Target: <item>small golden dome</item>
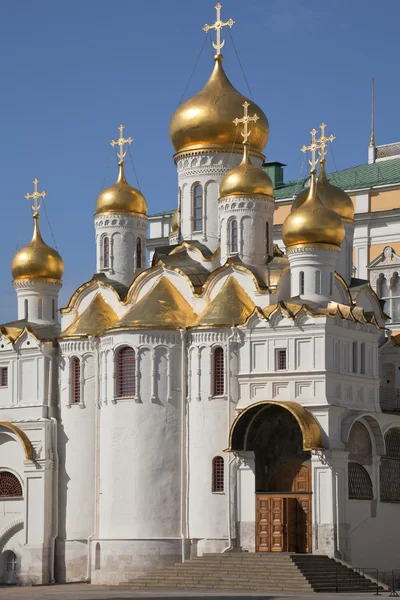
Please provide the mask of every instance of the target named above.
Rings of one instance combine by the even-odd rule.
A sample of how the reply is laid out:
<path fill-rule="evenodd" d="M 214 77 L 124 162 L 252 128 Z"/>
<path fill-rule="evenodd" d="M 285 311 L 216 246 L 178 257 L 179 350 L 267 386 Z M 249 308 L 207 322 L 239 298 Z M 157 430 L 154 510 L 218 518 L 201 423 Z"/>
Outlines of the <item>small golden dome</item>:
<path fill-rule="evenodd" d="M 172 117 L 169 128 L 169 134 L 176 152 L 201 149 L 224 148 L 231 150 L 234 143 L 240 144 L 241 137 L 237 127 L 233 122 L 243 111 L 243 105 L 248 99 L 236 90 L 229 81 L 222 66 L 222 54 L 214 57 L 215 63 L 211 77 L 200 92 L 179 106 Z M 259 118 L 252 128 L 250 149 L 257 152 L 262 152 L 268 140 L 269 126 L 267 118 L 262 110 L 255 104 L 251 103 Z"/>
<path fill-rule="evenodd" d="M 345 191 L 338 187 L 333 185 L 329 182 L 325 172 L 325 160 L 321 161 L 320 173 L 317 184 L 317 194 L 323 204 L 334 211 L 344 220 L 353 220 L 355 211 L 353 203 L 350 197 Z M 292 212 L 298 208 L 304 203 L 308 196 L 308 189 L 305 189 L 297 196 L 292 205 Z"/>
<path fill-rule="evenodd" d="M 64 264 L 62 259 L 58 252 L 45 243 L 41 235 L 39 227 L 39 216 L 37 213 L 34 217 L 34 230 L 32 239 L 28 245 L 18 250 L 13 257 L 11 264 L 11 271 L 14 280 L 23 279 L 29 279 L 46 278 L 50 279 L 61 280 L 64 270 Z"/>
<path fill-rule="evenodd" d="M 173 214 L 171 224 L 171 233 L 173 233 L 178 232 L 179 226 L 179 209 L 176 209 Z"/>
<path fill-rule="evenodd" d="M 340 216 L 322 203 L 317 194 L 316 171 L 311 171 L 311 183 L 307 197 L 300 207 L 290 213 L 284 222 L 282 228 L 282 238 L 286 247 L 302 244 L 328 244 L 340 247 L 345 235 L 343 222 Z"/>
<path fill-rule="evenodd" d="M 271 179 L 267 173 L 261 168 L 257 167 L 250 162 L 248 155 L 248 148 L 245 144 L 243 158 L 240 164 L 228 172 L 223 178 L 220 185 L 220 200 L 227 197 L 238 196 L 242 197 L 261 196 L 268 197 L 268 199 L 273 199 L 273 184 Z"/>
<path fill-rule="evenodd" d="M 124 170 L 124 164 L 122 161 L 119 165 L 119 175 L 116 183 L 102 191 L 99 195 L 96 202 L 96 215 L 109 214 L 130 214 L 142 216 L 147 216 L 147 203 L 142 193 L 128 184 L 125 177 Z"/>

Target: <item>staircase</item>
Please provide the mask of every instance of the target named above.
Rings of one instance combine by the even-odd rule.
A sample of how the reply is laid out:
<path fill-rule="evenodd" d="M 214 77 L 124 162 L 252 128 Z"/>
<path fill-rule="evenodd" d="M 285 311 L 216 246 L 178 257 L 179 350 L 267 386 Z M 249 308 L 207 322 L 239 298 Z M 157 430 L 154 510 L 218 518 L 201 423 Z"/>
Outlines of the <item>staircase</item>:
<path fill-rule="evenodd" d="M 225 554 L 209 554 L 143 575 L 123 585 L 131 589 L 194 590 L 247 591 L 262 592 L 266 591 L 311 592 L 376 592 L 376 584 L 353 570 L 326 556 L 306 554 L 266 553 L 245 553 L 233 552 Z"/>

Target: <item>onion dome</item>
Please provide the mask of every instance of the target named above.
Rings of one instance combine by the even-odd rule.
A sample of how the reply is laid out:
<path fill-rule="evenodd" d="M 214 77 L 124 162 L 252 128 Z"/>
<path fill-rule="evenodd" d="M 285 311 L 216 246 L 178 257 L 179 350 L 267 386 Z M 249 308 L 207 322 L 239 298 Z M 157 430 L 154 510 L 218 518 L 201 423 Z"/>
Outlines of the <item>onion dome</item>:
<path fill-rule="evenodd" d="M 232 150 L 232 144 L 240 142 L 237 128 L 233 121 L 242 111 L 243 103 L 249 100 L 236 90 L 227 78 L 222 65 L 223 55 L 214 56 L 215 64 L 211 77 L 200 92 L 178 107 L 171 120 L 169 128 L 169 134 L 176 152 L 205 149 L 227 149 Z M 252 129 L 250 151 L 261 153 L 267 143 L 269 131 L 269 126 L 267 118 L 262 110 L 256 105 L 252 103 L 259 118 Z"/>
<path fill-rule="evenodd" d="M 179 209 L 176 209 L 173 214 L 171 222 L 171 233 L 173 233 L 178 232 L 179 226 Z"/>
<path fill-rule="evenodd" d="M 119 162 L 119 173 L 117 181 L 115 184 L 103 190 L 99 195 L 96 202 L 96 215 L 115 214 L 126 214 L 142 216 L 147 216 L 147 203 L 145 198 L 141 192 L 130 185 L 126 180 L 124 170 L 124 161 Z"/>
<path fill-rule="evenodd" d="M 325 160 L 320 161 L 320 173 L 317 184 L 317 190 L 318 196 L 323 204 L 334 211 L 344 220 L 353 221 L 355 209 L 352 201 L 350 197 L 345 191 L 338 187 L 331 184 L 328 180 L 325 170 Z M 308 189 L 305 189 L 297 196 L 292 205 L 292 212 L 298 208 L 304 203 L 308 196 Z"/>
<path fill-rule="evenodd" d="M 340 247 L 345 235 L 344 226 L 341 218 L 337 213 L 326 206 L 322 203 L 317 194 L 316 172 L 314 169 L 311 173 L 311 183 L 307 197 L 301 206 L 291 212 L 283 223 L 282 230 L 282 238 L 286 247 L 303 244 L 333 245 Z"/>
<path fill-rule="evenodd" d="M 34 214 L 34 229 L 33 236 L 28 245 L 18 250 L 13 257 L 11 264 L 11 271 L 14 280 L 27 279 L 34 279 L 45 278 L 55 280 L 61 280 L 64 270 L 64 264 L 62 259 L 58 252 L 43 241 L 39 227 L 39 214 Z"/>
<path fill-rule="evenodd" d="M 248 155 L 248 147 L 245 143 L 243 158 L 240 164 L 228 172 L 223 178 L 220 185 L 220 200 L 225 198 L 234 196 L 245 197 L 263 196 L 273 200 L 273 184 L 271 179 L 267 173 L 261 168 L 257 167 L 250 162 Z"/>

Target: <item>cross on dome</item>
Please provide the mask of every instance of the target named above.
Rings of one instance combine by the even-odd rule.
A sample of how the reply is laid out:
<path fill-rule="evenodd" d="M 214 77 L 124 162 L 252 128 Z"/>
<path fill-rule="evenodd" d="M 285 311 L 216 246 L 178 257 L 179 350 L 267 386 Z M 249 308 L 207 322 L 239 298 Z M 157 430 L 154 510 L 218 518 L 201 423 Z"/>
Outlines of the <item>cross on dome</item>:
<path fill-rule="evenodd" d="M 259 118 L 257 114 L 250 116 L 248 114 L 248 108 L 250 105 L 250 103 L 246 101 L 242 106 L 244 107 L 244 115 L 241 119 L 237 118 L 232 122 L 237 126 L 241 123 L 243 123 L 243 130 L 241 134 L 243 138 L 243 144 L 247 144 L 251 133 L 251 129 L 250 132 L 248 127 L 250 122 L 256 122 Z"/>
<path fill-rule="evenodd" d="M 33 199 L 32 209 L 33 211 L 33 216 L 39 215 L 38 214 L 41 205 L 38 201 L 39 198 L 43 198 L 47 195 L 45 191 L 39 192 L 38 191 L 38 185 L 39 181 L 36 177 L 33 181 L 34 187 L 34 192 L 31 194 L 26 194 L 25 197 L 28 200 Z"/>
<path fill-rule="evenodd" d="M 225 40 L 221 40 L 221 29 L 226 26 L 232 27 L 235 22 L 232 18 L 225 22 L 221 20 L 221 11 L 222 5 L 218 2 L 215 7 L 216 11 L 216 20 L 214 24 L 205 24 L 203 29 L 207 34 L 210 29 L 216 29 L 216 43 L 211 43 L 216 51 L 216 56 L 219 56 L 221 54 L 221 50 L 225 44 Z"/>
<path fill-rule="evenodd" d="M 125 127 L 121 124 L 118 128 L 120 133 L 120 136 L 118 140 L 112 140 L 110 143 L 114 148 L 117 144 L 119 147 L 119 152 L 117 152 L 117 155 L 119 159 L 120 163 L 120 164 L 124 162 L 124 157 L 126 156 L 126 152 L 124 152 L 124 148 L 125 144 L 130 144 L 133 142 L 133 138 L 130 137 L 126 139 L 123 136 L 123 131 Z"/>
<path fill-rule="evenodd" d="M 301 151 L 305 153 L 309 149 L 311 153 L 311 160 L 308 161 L 312 169 L 315 170 L 318 160 L 316 156 L 316 152 L 318 151 L 320 161 L 324 161 L 326 154 L 326 150 L 327 142 L 332 142 L 335 138 L 332 134 L 328 137 L 325 136 L 325 132 L 326 124 L 322 123 L 320 126 L 321 131 L 321 135 L 319 139 L 316 138 L 317 130 L 313 128 L 310 133 L 312 137 L 311 143 L 309 146 L 303 145 Z"/>

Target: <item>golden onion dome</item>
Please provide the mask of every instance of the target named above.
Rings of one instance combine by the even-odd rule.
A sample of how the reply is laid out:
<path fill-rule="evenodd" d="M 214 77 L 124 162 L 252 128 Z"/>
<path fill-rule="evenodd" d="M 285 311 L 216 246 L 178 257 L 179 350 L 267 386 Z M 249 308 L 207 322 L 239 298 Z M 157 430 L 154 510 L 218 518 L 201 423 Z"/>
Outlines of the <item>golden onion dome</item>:
<path fill-rule="evenodd" d="M 317 184 L 317 192 L 318 196 L 324 205 L 333 210 L 344 220 L 353 221 L 355 209 L 352 201 L 350 197 L 345 191 L 338 187 L 331 184 L 328 180 L 325 170 L 325 160 L 321 161 L 320 173 Z M 292 212 L 298 208 L 304 203 L 308 196 L 308 189 L 305 189 L 297 196 L 292 205 Z"/>
<path fill-rule="evenodd" d="M 103 190 L 99 195 L 96 202 L 96 215 L 115 214 L 129 214 L 141 216 L 147 216 L 147 203 L 145 198 L 141 192 L 129 185 L 125 178 L 124 167 L 124 162 L 119 162 L 119 173 L 117 181 L 115 184 Z"/>
<path fill-rule="evenodd" d="M 39 225 L 39 214 L 34 214 L 34 230 L 32 238 L 28 245 L 18 250 L 13 257 L 11 264 L 11 271 L 14 280 L 25 279 L 35 279 L 44 278 L 56 280 L 61 280 L 64 270 L 64 264 L 62 259 L 57 251 L 45 243 L 41 235 Z"/>
<path fill-rule="evenodd" d="M 290 213 L 284 222 L 282 228 L 282 238 L 286 247 L 303 244 L 333 245 L 340 247 L 345 235 L 344 226 L 341 218 L 337 213 L 326 206 L 322 203 L 317 194 L 316 172 L 314 169 L 311 173 L 311 183 L 306 200 L 295 210 Z"/>
<path fill-rule="evenodd" d="M 179 227 L 179 209 L 176 209 L 173 214 L 171 224 L 171 233 L 174 233 L 178 231 Z"/>
<path fill-rule="evenodd" d="M 237 126 L 233 122 L 243 111 L 243 104 L 249 100 L 235 89 L 227 78 L 222 65 L 223 55 L 214 56 L 215 64 L 211 77 L 200 92 L 178 107 L 170 121 L 169 134 L 176 152 L 204 149 L 226 149 L 231 151 L 233 143 L 239 143 L 240 137 Z M 258 153 L 262 152 L 268 140 L 269 128 L 268 120 L 261 108 L 251 102 L 252 107 L 259 118 L 253 125 L 252 129 L 250 150 Z"/>
<path fill-rule="evenodd" d="M 245 143 L 243 158 L 239 165 L 228 172 L 223 178 L 220 185 L 220 200 L 225 198 L 234 196 L 247 197 L 261 196 L 269 199 L 273 199 L 273 184 L 271 179 L 267 173 L 261 168 L 257 167 L 250 162 L 248 155 L 248 147 Z"/>

